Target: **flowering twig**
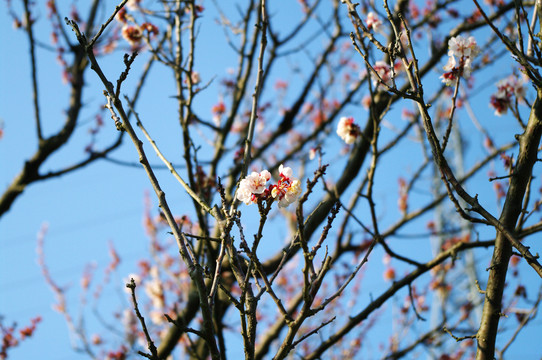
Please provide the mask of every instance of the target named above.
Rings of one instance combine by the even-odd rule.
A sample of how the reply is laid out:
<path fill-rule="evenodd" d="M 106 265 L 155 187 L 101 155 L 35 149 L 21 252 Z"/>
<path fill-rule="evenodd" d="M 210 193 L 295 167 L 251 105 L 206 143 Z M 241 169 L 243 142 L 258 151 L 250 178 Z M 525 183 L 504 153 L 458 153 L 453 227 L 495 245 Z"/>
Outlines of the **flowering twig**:
<path fill-rule="evenodd" d="M 48 230 L 48 224 L 43 224 L 37 236 L 37 242 L 38 264 L 40 267 L 45 281 L 55 295 L 57 303 L 53 306 L 55 310 L 62 314 L 70 332 L 70 336 L 72 340 L 72 346 L 74 349 L 81 350 L 87 354 L 92 358 L 96 358 L 89 344 L 86 333 L 82 325 L 76 326 L 72 317 L 68 311 L 66 300 L 65 288 L 58 285 L 52 277 L 45 261 L 44 246 L 45 237 Z M 81 341 L 82 345 L 82 350 L 78 345 L 75 341 L 75 337 Z"/>

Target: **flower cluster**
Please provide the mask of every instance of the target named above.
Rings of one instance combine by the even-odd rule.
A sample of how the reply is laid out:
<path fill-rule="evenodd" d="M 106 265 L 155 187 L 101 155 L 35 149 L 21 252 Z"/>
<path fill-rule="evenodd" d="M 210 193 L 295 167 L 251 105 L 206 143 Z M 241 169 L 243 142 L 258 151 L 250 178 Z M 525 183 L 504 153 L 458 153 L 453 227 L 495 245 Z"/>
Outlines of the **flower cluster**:
<path fill-rule="evenodd" d="M 37 324 L 43 319 L 39 316 L 31 319 L 31 324 L 28 326 L 19 330 L 19 336 L 17 336 L 16 328 L 17 324 L 16 323 L 10 326 L 7 326 L 2 323 L 3 318 L 0 318 L 0 334 L 1 338 L 0 355 L 0 359 L 7 359 L 8 355 L 7 351 L 11 348 L 18 346 L 20 342 L 30 337 L 34 334 Z"/>
<path fill-rule="evenodd" d="M 451 86 L 461 75 L 465 79 L 469 78 L 472 68 L 472 60 L 481 52 L 473 36 L 466 38 L 457 35 L 449 40 L 448 45 L 449 50 L 448 53 L 449 58 L 448 63 L 443 67 L 447 72 L 440 77 L 447 86 Z"/>
<path fill-rule="evenodd" d="M 123 310 L 121 320 L 124 330 L 126 339 L 129 344 L 133 344 L 137 341 L 138 327 L 138 320 L 132 309 L 127 308 Z"/>
<path fill-rule="evenodd" d="M 144 31 L 147 31 L 149 35 L 155 36 L 158 35 L 159 31 L 158 27 L 150 23 L 147 22 L 140 25 L 130 25 L 126 24 L 122 27 L 121 34 L 124 39 L 133 47 L 138 46 L 141 42 L 144 35 Z"/>
<path fill-rule="evenodd" d="M 297 199 L 301 192 L 301 186 L 300 181 L 293 176 L 293 172 L 291 168 L 280 165 L 279 170 L 279 179 L 277 183 L 267 186 L 267 182 L 271 179 L 270 171 L 264 170 L 259 173 L 253 172 L 241 180 L 236 196 L 238 200 L 242 201 L 247 205 L 272 198 L 278 202 L 279 207 L 286 207 Z"/>
<path fill-rule="evenodd" d="M 271 179 L 271 175 L 268 170 L 264 170 L 259 173 L 253 172 L 242 179 L 240 183 L 239 188 L 236 195 L 238 200 L 243 201 L 247 205 L 252 203 L 256 203 L 259 199 L 268 196 L 269 191 L 266 193 L 266 183 Z"/>
<path fill-rule="evenodd" d="M 354 119 L 351 117 L 341 117 L 339 123 L 337 127 L 337 134 L 344 140 L 346 144 L 353 144 L 357 138 L 361 133 L 360 127 L 354 123 Z"/>
<path fill-rule="evenodd" d="M 382 24 L 382 22 L 374 12 L 369 12 L 367 15 L 366 24 L 367 22 L 367 29 L 369 30 L 373 30 L 376 32 L 378 32 L 379 28 Z"/>
<path fill-rule="evenodd" d="M 148 32 L 149 35 L 155 36 L 159 34 L 159 30 L 157 26 L 151 23 L 147 22 L 144 23 L 140 25 L 141 29 Z"/>
<path fill-rule="evenodd" d="M 143 29 L 140 27 L 136 25 L 124 25 L 121 32 L 122 36 L 130 45 L 134 47 L 138 45 L 141 41 L 143 37 Z"/>
<path fill-rule="evenodd" d="M 151 36 L 155 36 L 159 34 L 159 30 L 157 26 L 149 22 L 145 22 L 139 25 L 131 14 L 127 10 L 135 11 L 140 10 L 141 0 L 129 0 L 124 8 L 120 9 L 116 15 L 116 20 L 122 24 L 121 35 L 133 48 L 139 47 L 145 35 Z"/>
<path fill-rule="evenodd" d="M 201 78 L 199 72 L 195 71 L 192 71 L 190 75 L 190 80 L 192 85 L 198 85 L 201 80 Z"/>
<path fill-rule="evenodd" d="M 222 116 L 226 111 L 226 107 L 223 101 L 219 101 L 218 103 L 212 106 L 211 111 L 213 114 L 213 120 L 216 126 L 220 125 L 220 121 Z"/>
<path fill-rule="evenodd" d="M 512 104 L 513 98 L 515 95 L 516 101 L 525 97 L 525 89 L 523 85 L 523 81 L 519 78 L 514 75 L 507 76 L 508 77 L 497 82 L 497 92 L 491 96 L 490 104 L 495 110 L 495 114 L 499 116 L 506 114 L 507 110 Z"/>
<path fill-rule="evenodd" d="M 390 65 L 383 61 L 376 61 L 375 65 L 373 67 L 376 72 L 380 78 L 380 80 L 375 74 L 371 74 L 372 79 L 374 87 L 378 85 L 377 84 L 381 82 L 387 85 L 387 86 L 391 86 L 393 85 L 392 78 L 392 73 Z"/>
<path fill-rule="evenodd" d="M 272 186 L 271 194 L 274 199 L 278 200 L 279 207 L 286 207 L 295 201 L 301 192 L 301 185 L 299 180 L 293 177 L 293 170 L 289 167 L 283 167 L 283 165 L 280 165 L 279 170 L 279 174 L 280 178 L 277 184 Z"/>

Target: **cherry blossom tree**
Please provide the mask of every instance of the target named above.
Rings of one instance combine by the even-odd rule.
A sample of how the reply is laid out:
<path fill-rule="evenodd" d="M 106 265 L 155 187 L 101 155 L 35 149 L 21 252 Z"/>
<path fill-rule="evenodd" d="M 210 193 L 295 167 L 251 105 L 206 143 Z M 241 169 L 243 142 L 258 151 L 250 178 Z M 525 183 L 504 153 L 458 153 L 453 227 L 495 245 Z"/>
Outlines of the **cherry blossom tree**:
<path fill-rule="evenodd" d="M 88 6 L 74 1 L 70 8 L 51 0 L 44 5 L 22 0 L 22 8 L 6 3 L 17 30 L 28 34 L 36 134 L 40 146 L 0 197 L 0 216 L 13 207 L 27 185 L 76 171 L 94 162 L 109 160 L 118 148 L 132 148 L 132 159 L 116 162 L 121 166 L 137 165 L 155 193 L 145 197 L 144 229 L 151 251 L 127 275 L 118 271 L 120 259 L 113 245 L 110 249 L 111 262 L 101 283 L 93 282 L 94 270 L 87 269 L 82 276 L 82 292 L 98 299 L 114 287 L 115 279 L 124 279 L 127 300 L 111 313 L 98 312 L 103 326 L 90 327 L 73 319 L 65 289 L 49 274 L 43 243 L 47 237 L 46 228 L 39 233 L 39 263 L 74 339 L 73 346 L 93 358 L 122 359 L 128 358 L 255 359 L 385 358 L 484 359 L 502 358 L 521 340 L 527 338 L 542 296 L 538 243 L 533 240 L 542 228 L 538 157 L 542 127 L 540 108 L 540 4 L 526 1 L 488 1 L 481 5 L 476 0 L 355 2 L 348 0 L 307 0 L 289 3 L 251 0 L 225 2 L 124 0 L 119 3 L 95 0 Z M 47 47 L 57 55 L 70 95 L 64 126 L 52 136 L 43 135 L 35 49 L 47 41 L 33 31 L 37 21 L 49 21 L 52 37 Z M 100 97 L 83 160 L 43 173 L 43 163 L 69 141 L 79 124 L 85 96 Z M 0 325 L 3 336 L 2 359 L 17 342 L 14 327 Z M 180 189 L 186 197 L 182 204 L 171 203 L 169 193 Z M 21 334 L 21 338 L 41 330 L 38 317 Z M 162 77 L 149 94 L 141 96 L 154 77 Z M 106 134 L 117 134 L 109 145 L 99 141 Z M 158 119 L 158 102 L 168 116 Z M 84 87 L 90 79 L 99 80 L 99 86 Z M 173 177 L 176 187 L 162 185 Z M 47 19 L 36 16 L 46 8 Z"/>

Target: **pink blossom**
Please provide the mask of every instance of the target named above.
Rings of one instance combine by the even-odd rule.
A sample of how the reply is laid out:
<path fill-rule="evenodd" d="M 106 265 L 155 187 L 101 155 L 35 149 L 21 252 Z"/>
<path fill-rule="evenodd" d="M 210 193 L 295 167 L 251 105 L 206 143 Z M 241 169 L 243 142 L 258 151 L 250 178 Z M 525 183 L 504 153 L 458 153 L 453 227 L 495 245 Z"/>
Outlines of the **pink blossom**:
<path fill-rule="evenodd" d="M 157 26 L 151 23 L 147 22 L 144 23 L 140 25 L 142 26 L 140 26 L 142 30 L 146 30 L 147 31 L 149 35 L 153 35 L 155 36 L 159 34 L 159 30 Z"/>
<path fill-rule="evenodd" d="M 389 267 L 384 271 L 383 276 L 384 280 L 388 281 L 392 281 L 395 279 L 396 275 L 394 268 L 390 267 Z"/>
<path fill-rule="evenodd" d="M 318 152 L 318 148 L 311 148 L 309 152 L 309 159 L 312 160 L 315 158 Z"/>
<path fill-rule="evenodd" d="M 279 207 L 286 207 L 297 199 L 301 192 L 301 185 L 299 180 L 293 177 L 293 170 L 289 167 L 285 167 L 281 164 L 279 167 L 279 174 L 280 178 L 277 185 L 272 186 L 272 190 L 271 193 L 272 197 L 278 200 Z"/>
<path fill-rule="evenodd" d="M 344 140 L 346 144 L 353 144 L 357 138 L 361 133 L 361 131 L 358 125 L 354 123 L 354 119 L 351 117 L 341 117 L 339 123 L 337 127 L 337 134 Z"/>
<path fill-rule="evenodd" d="M 288 82 L 287 82 L 283 80 L 277 80 L 274 85 L 274 88 L 277 90 L 286 90 L 288 86 Z"/>
<path fill-rule="evenodd" d="M 103 343 L 103 341 L 99 334 L 93 334 L 91 337 L 91 343 L 94 345 L 99 345 Z"/>
<path fill-rule="evenodd" d="M 373 73 L 371 76 L 373 81 L 373 85 L 376 86 L 380 81 L 388 86 L 392 86 L 392 74 L 390 66 L 385 62 L 383 61 L 377 61 L 373 67 L 376 72 L 380 78 L 380 79 L 376 76 Z"/>
<path fill-rule="evenodd" d="M 266 187 L 267 183 L 271 179 L 271 174 L 266 170 L 261 171 L 260 173 L 254 172 L 247 176 L 241 181 L 235 197 L 247 205 L 272 198 L 278 201 L 279 207 L 285 207 L 295 201 L 301 192 L 301 186 L 300 181 L 293 176 L 293 172 L 291 168 L 279 165 L 279 179 L 277 184 L 273 184 Z"/>
<path fill-rule="evenodd" d="M 137 331 L 138 320 L 132 309 L 127 308 L 123 311 L 122 316 L 121 322 L 124 328 L 124 329 L 128 343 L 133 344 L 137 339 Z"/>
<path fill-rule="evenodd" d="M 123 9 L 120 9 L 116 16 L 116 20 L 124 24 L 126 24 L 128 20 L 127 19 L 127 13 L 125 8 L 121 8 Z"/>
<path fill-rule="evenodd" d="M 523 81 L 514 75 L 507 76 L 508 77 L 497 82 L 497 93 L 491 96 L 490 105 L 492 107 L 495 109 L 495 115 L 500 116 L 506 113 L 508 109 L 512 104 L 514 96 L 518 100 L 519 100 L 525 97 L 525 89 L 523 85 Z"/>
<path fill-rule="evenodd" d="M 500 116 L 507 113 L 508 108 L 510 104 L 510 99 L 506 98 L 500 98 L 495 95 L 492 95 L 490 101 L 490 106 L 494 108 L 495 110 L 495 115 Z"/>
<path fill-rule="evenodd" d="M 158 268 L 154 265 L 150 270 L 151 279 L 145 283 L 144 288 L 147 295 L 152 302 L 152 306 L 156 309 L 162 309 L 165 305 L 164 299 L 163 284 L 159 277 Z"/>
<path fill-rule="evenodd" d="M 367 29 L 370 30 L 374 30 L 376 33 L 382 24 L 382 22 L 374 12 L 369 12 L 367 15 L 366 24 L 367 22 Z"/>
<path fill-rule="evenodd" d="M 189 85 L 197 85 L 201 80 L 199 72 L 195 71 L 194 71 L 190 73 L 190 76 L 185 79 L 184 82 Z M 225 107 L 224 105 L 224 109 L 225 111 Z M 213 108 L 214 110 L 214 107 Z"/>
<path fill-rule="evenodd" d="M 200 76 L 199 72 L 195 71 L 191 73 L 191 80 L 193 84 L 198 84 L 200 81 Z"/>
<path fill-rule="evenodd" d="M 211 111 L 213 114 L 213 120 L 216 125 L 220 125 L 220 121 L 222 116 L 226 111 L 226 109 L 225 105 L 223 101 L 219 101 L 218 103 L 214 105 L 211 109 Z"/>
<path fill-rule="evenodd" d="M 126 2 L 126 7 L 131 10 L 133 11 L 138 10 L 138 9 L 140 6 L 141 0 L 128 0 L 127 4 Z"/>
<path fill-rule="evenodd" d="M 165 316 L 164 317 L 164 312 L 160 310 L 152 310 L 149 312 L 149 316 L 152 322 L 156 325 L 160 325 L 166 323 L 167 320 Z"/>
<path fill-rule="evenodd" d="M 452 86 L 459 76 L 468 79 L 472 70 L 472 60 L 481 52 L 473 36 L 464 39 L 461 35 L 449 39 L 448 44 L 449 49 L 448 53 L 449 57 L 447 64 L 442 68 L 447 71 L 440 77 L 447 86 Z"/>
<path fill-rule="evenodd" d="M 471 36 L 465 39 L 460 35 L 449 39 L 448 44 L 449 49 L 448 54 L 450 56 L 456 56 L 459 58 L 463 57 L 474 58 L 481 52 L 476 42 L 475 38 Z"/>
<path fill-rule="evenodd" d="M 124 25 L 121 32 L 124 39 L 129 42 L 131 46 L 138 46 L 141 41 L 143 37 L 143 33 L 142 28 L 136 25 Z"/>
<path fill-rule="evenodd" d="M 389 266 L 391 262 L 391 256 L 389 254 L 385 254 L 382 259 L 382 263 L 387 266 L 389 267 Z"/>
<path fill-rule="evenodd" d="M 371 105 L 372 99 L 370 95 L 365 95 L 367 96 L 364 96 L 361 103 L 362 105 L 365 109 L 369 109 L 370 105 Z"/>
<path fill-rule="evenodd" d="M 259 173 L 253 172 L 242 179 L 239 185 L 236 196 L 238 200 L 243 201 L 247 205 L 252 203 L 256 203 L 258 199 L 258 195 L 263 194 L 266 189 L 266 184 L 268 180 L 272 177 L 268 170 L 264 170 Z"/>

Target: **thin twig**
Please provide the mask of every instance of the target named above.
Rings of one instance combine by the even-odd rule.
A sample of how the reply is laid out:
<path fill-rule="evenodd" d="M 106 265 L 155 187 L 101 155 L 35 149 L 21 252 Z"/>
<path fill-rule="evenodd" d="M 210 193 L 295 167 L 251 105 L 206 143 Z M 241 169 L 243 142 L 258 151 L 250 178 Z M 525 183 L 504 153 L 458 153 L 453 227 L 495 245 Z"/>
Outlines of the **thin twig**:
<path fill-rule="evenodd" d="M 447 333 L 457 342 L 458 342 L 469 339 L 474 339 L 476 338 L 476 334 L 459 337 L 455 336 L 445 325 L 443 328 L 443 331 Z"/>
<path fill-rule="evenodd" d="M 43 139 L 41 126 L 41 116 L 39 104 L 38 88 L 37 79 L 37 65 L 35 51 L 35 45 L 33 32 L 32 27 L 34 23 L 29 7 L 29 0 L 24 0 L 24 14 L 25 18 L 26 30 L 29 40 L 29 48 L 31 64 L 31 68 L 32 86 L 33 90 L 32 92 L 37 134 L 38 138 L 41 141 Z"/>
<path fill-rule="evenodd" d="M 157 349 L 148 331 L 144 318 L 140 312 L 137 301 L 135 293 L 136 284 L 133 278 L 131 278 L 129 283 L 126 284 L 126 287 L 130 289 L 131 294 L 135 312 L 140 322 L 145 336 L 147 341 L 148 348 L 152 355 L 145 354 L 140 352 L 141 355 L 153 360 L 158 360 Z"/>
<path fill-rule="evenodd" d="M 120 4 L 116 6 L 114 11 L 107 21 L 101 25 L 100 29 L 92 39 L 88 42 L 87 47 L 92 48 L 96 42 L 105 30 L 110 23 L 115 19 L 115 17 L 119 11 L 123 8 L 128 1 L 129 0 L 123 0 Z"/>

